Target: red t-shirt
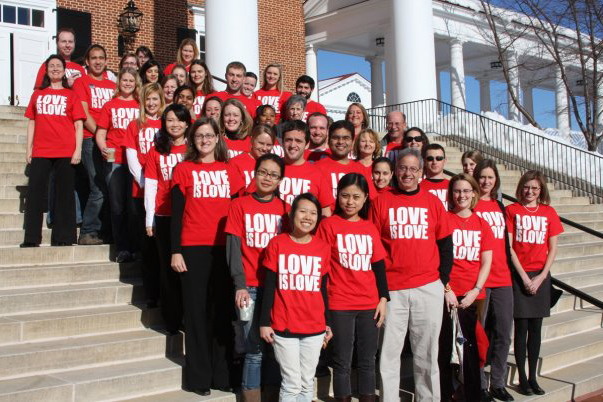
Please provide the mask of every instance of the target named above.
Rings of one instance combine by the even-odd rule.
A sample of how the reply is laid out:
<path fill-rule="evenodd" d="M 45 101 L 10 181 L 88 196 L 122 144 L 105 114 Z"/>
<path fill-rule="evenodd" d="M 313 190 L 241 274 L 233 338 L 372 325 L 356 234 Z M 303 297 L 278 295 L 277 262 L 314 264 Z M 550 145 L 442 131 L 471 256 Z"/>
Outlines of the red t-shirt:
<path fill-rule="evenodd" d="M 389 142 L 382 152 L 382 155 L 387 158 L 394 162 L 394 166 L 395 165 L 399 155 L 403 148 L 402 143 L 390 142 Z"/>
<path fill-rule="evenodd" d="M 473 214 L 468 218 L 463 218 L 449 211 L 448 218 L 452 229 L 453 249 L 453 266 L 450 276 L 449 284 L 457 297 L 463 296 L 467 292 L 475 287 L 478 277 L 481 265 L 481 255 L 484 251 L 493 250 L 494 245 L 494 241 L 492 233 L 486 221 L 482 220 L 477 214 Z M 480 291 L 477 299 L 485 299 L 485 288 Z"/>
<path fill-rule="evenodd" d="M 78 120 L 86 120 L 86 115 L 79 99 L 72 89 L 53 89 L 49 87 L 43 90 L 35 90 L 31 98 L 24 116 L 35 121 L 35 126 L 33 142 L 32 157 L 57 158 L 71 158 L 75 151 L 76 143 L 74 122 Z"/>
<path fill-rule="evenodd" d="M 542 270 L 546 261 L 548 253 L 548 242 L 549 238 L 561 234 L 564 230 L 555 209 L 550 206 L 540 204 L 535 212 L 531 212 L 518 203 L 514 203 L 506 207 L 507 219 L 507 228 L 512 238 L 512 246 L 525 272 L 538 271 Z"/>
<path fill-rule="evenodd" d="M 186 200 L 182 223 L 181 240 L 181 246 L 210 245 L 225 245 L 225 234 L 224 229 L 228 212 L 231 202 L 231 196 L 237 193 L 242 186 L 238 175 L 232 166 L 223 162 L 199 163 L 184 161 L 177 165 L 173 171 L 172 182 L 172 187 L 178 186 L 184 195 Z"/>
<path fill-rule="evenodd" d="M 254 95 L 260 103 L 260 105 L 270 105 L 275 108 L 276 114 L 276 123 L 278 123 L 280 119 L 281 113 L 281 108 L 289 97 L 293 94 L 288 91 L 281 91 L 277 89 L 269 90 L 260 89 L 260 90 L 255 91 Z"/>
<path fill-rule="evenodd" d="M 288 234 L 280 234 L 272 239 L 266 249 L 263 264 L 266 268 L 276 273 L 278 277 L 276 293 L 271 316 L 272 328 L 277 331 L 287 331 L 297 334 L 314 334 L 325 331 L 326 327 L 323 297 L 321 293 L 321 285 L 322 277 L 330 272 L 330 245 L 315 236 L 308 244 L 300 244 L 293 241 Z"/>
<path fill-rule="evenodd" d="M 303 165 L 286 165 L 285 174 L 279 187 L 280 196 L 287 204 L 291 205 L 295 197 L 303 193 L 309 192 L 316 196 L 322 207 L 330 206 L 334 202 L 329 184 L 325 177 L 321 173 L 314 165 L 306 161 Z"/>
<path fill-rule="evenodd" d="M 126 132 L 130 122 L 137 119 L 139 115 L 139 103 L 135 100 L 124 100 L 115 98 L 105 104 L 101 110 L 99 118 L 97 122 L 97 127 L 102 128 L 107 130 L 106 139 L 106 144 L 108 148 L 115 148 L 115 163 L 120 164 L 126 162 L 125 150 Z"/>
<path fill-rule="evenodd" d="M 356 161 L 349 160 L 349 164 L 341 164 L 330 157 L 326 157 L 315 163 L 316 168 L 321 171 L 331 186 L 333 199 L 336 200 L 337 194 L 337 186 L 339 181 L 345 174 L 352 173 L 357 173 L 363 175 L 368 182 L 369 190 L 369 197 L 372 201 L 377 195 L 377 192 L 372 181 L 372 178 L 366 167 Z"/>
<path fill-rule="evenodd" d="M 94 119 L 95 123 L 99 118 L 100 112 L 105 103 L 112 99 L 116 86 L 114 82 L 108 79 L 96 80 L 86 74 L 74 82 L 73 89 L 81 101 L 87 103 L 90 116 Z M 84 138 L 91 138 L 95 135 L 84 127 Z"/>
<path fill-rule="evenodd" d="M 206 97 L 207 98 L 214 96 L 216 96 L 225 101 L 229 99 L 236 99 L 240 101 L 246 108 L 253 120 L 256 116 L 256 112 L 257 108 L 262 105 L 261 104 L 256 97 L 248 98 L 244 95 L 232 95 L 224 90 L 219 92 L 215 92 L 211 94 Z"/>
<path fill-rule="evenodd" d="M 233 158 L 242 153 L 249 153 L 251 149 L 251 139 L 249 135 L 242 139 L 231 139 L 226 136 L 224 138 L 228 151 L 228 155 L 229 159 Z"/>
<path fill-rule="evenodd" d="M 194 105 L 194 112 L 197 117 L 200 117 L 201 111 L 206 97 L 204 93 L 200 90 L 197 90 L 195 97 L 193 107 Z"/>
<path fill-rule="evenodd" d="M 168 75 L 171 74 L 171 73 L 174 68 L 178 63 L 175 62 L 170 64 L 164 69 L 164 75 Z M 190 64 L 189 66 L 185 66 L 187 72 L 188 72 L 190 68 Z"/>
<path fill-rule="evenodd" d="M 83 66 L 74 62 L 70 61 L 66 61 L 65 77 L 69 78 L 75 74 L 79 73 L 81 77 L 86 76 L 86 71 Z M 43 79 L 46 72 L 46 67 L 44 62 L 40 67 L 37 74 L 34 89 L 39 89 L 42 85 Z"/>
<path fill-rule="evenodd" d="M 421 187 L 427 190 L 431 193 L 438 197 L 443 204 L 445 209 L 448 210 L 448 204 L 447 199 L 449 183 L 450 181 L 447 179 L 432 179 L 426 178 L 421 181 Z"/>
<path fill-rule="evenodd" d="M 137 119 L 130 122 L 127 129 L 124 144 L 125 148 L 136 150 L 139 162 L 144 169 L 147 158 L 146 156 L 154 145 L 155 136 L 161 127 L 161 120 L 147 118 L 146 122 L 139 130 Z M 136 180 L 133 180 L 133 191 L 132 196 L 135 198 L 142 198 L 144 195 L 144 189 L 141 189 Z"/>
<path fill-rule="evenodd" d="M 171 216 L 171 198 L 170 194 L 172 175 L 175 166 L 183 160 L 186 149 L 186 144 L 176 146 L 172 146 L 168 155 L 160 154 L 154 146 L 147 153 L 144 169 L 145 178 L 157 180 L 157 189 L 155 207 L 155 215 L 164 216 Z"/>
<path fill-rule="evenodd" d="M 285 203 L 276 197 L 269 202 L 262 202 L 250 195 L 236 198 L 230 206 L 225 231 L 240 238 L 241 244 L 242 261 L 246 279 L 246 285 L 255 287 L 262 286 L 265 274 L 260 268 L 260 260 L 262 252 L 268 245 L 271 239 L 281 232 L 283 223 L 286 216 Z"/>
<path fill-rule="evenodd" d="M 328 243 L 331 247 L 331 269 L 329 275 L 328 295 L 329 299 L 329 310 L 374 310 L 379 301 L 379 296 L 374 273 L 370 264 L 386 259 L 386 254 L 378 232 L 372 223 L 362 219 L 356 222 L 350 222 L 337 215 L 334 215 L 321 221 L 316 235 Z"/>
<path fill-rule="evenodd" d="M 236 156 L 228 162 L 235 167 L 241 178 L 244 183 L 245 188 L 249 187 L 254 177 L 256 160 L 252 157 L 250 153 L 246 152 L 247 153 L 242 153 Z"/>
<path fill-rule="evenodd" d="M 380 194 L 385 192 L 389 192 L 393 190 L 393 187 L 389 186 L 385 186 L 387 187 L 381 188 L 382 189 L 377 188 L 377 193 Z"/>
<path fill-rule="evenodd" d="M 319 151 L 314 151 L 310 149 L 306 149 L 304 152 L 304 159 L 311 162 L 316 162 L 331 155 L 331 152 L 329 148 Z"/>
<path fill-rule="evenodd" d="M 417 194 L 410 195 L 404 194 L 396 190 L 382 193 L 371 203 L 371 219 L 378 229 L 385 248 L 389 255 L 386 261 L 386 270 L 389 290 L 399 290 L 419 287 L 433 282 L 439 279 L 439 269 L 440 259 L 436 241 L 450 235 L 452 231 L 449 225 L 447 214 L 439 200 L 430 193 L 420 188 Z"/>
<path fill-rule="evenodd" d="M 320 103 L 312 100 L 308 100 L 307 103 L 303 116 L 303 121 L 307 123 L 307 118 L 314 113 L 318 112 L 323 114 L 326 115 L 327 113 L 325 107 Z"/>
<path fill-rule="evenodd" d="M 501 210 L 496 200 L 479 200 L 473 211 L 481 218 L 489 224 L 493 235 L 493 249 L 492 263 L 490 273 L 485 285 L 488 288 L 508 286 L 512 285 L 510 268 L 507 260 L 505 239 L 506 233 L 506 223 L 505 216 Z"/>

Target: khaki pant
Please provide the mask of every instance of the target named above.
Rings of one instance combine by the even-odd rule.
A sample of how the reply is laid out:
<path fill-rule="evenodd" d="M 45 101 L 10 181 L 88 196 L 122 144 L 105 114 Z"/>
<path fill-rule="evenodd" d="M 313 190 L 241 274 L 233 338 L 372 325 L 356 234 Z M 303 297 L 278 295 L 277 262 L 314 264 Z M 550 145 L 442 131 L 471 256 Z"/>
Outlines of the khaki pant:
<path fill-rule="evenodd" d="M 380 358 L 380 372 L 382 381 L 383 401 L 388 402 L 399 402 L 400 372 L 400 358 L 407 330 L 409 331 L 409 337 L 413 355 L 413 367 L 415 387 L 415 400 L 419 402 L 424 401 L 440 401 L 439 371 L 438 360 L 438 343 L 442 320 L 442 308 L 444 301 L 444 288 L 440 280 L 417 288 L 394 291 L 390 291 L 391 300 L 387 305 L 387 312 Z"/>

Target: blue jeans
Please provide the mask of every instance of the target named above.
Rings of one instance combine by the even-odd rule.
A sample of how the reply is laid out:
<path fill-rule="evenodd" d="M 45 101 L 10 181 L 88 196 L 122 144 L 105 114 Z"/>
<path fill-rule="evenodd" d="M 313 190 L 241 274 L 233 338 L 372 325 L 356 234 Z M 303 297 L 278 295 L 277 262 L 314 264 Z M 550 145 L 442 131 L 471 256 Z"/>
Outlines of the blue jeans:
<path fill-rule="evenodd" d="M 242 388 L 247 390 L 260 388 L 261 384 L 262 358 L 262 342 L 259 335 L 259 324 L 260 312 L 259 303 L 261 304 L 263 293 L 263 288 L 255 287 L 247 287 L 250 296 L 254 303 L 254 310 L 252 320 L 246 321 L 243 327 L 246 353 L 243 367 L 242 378 Z"/>
<path fill-rule="evenodd" d="M 93 138 L 85 138 L 82 144 L 82 162 L 88 175 L 89 189 L 89 193 L 82 218 L 82 224 L 80 230 L 80 235 L 87 234 L 98 235 L 101 230 L 101 218 L 100 216 L 104 199 L 104 195 L 101 188 L 104 188 L 102 169 L 102 158 L 99 150 Z M 76 203 L 76 208 L 80 207 Z"/>

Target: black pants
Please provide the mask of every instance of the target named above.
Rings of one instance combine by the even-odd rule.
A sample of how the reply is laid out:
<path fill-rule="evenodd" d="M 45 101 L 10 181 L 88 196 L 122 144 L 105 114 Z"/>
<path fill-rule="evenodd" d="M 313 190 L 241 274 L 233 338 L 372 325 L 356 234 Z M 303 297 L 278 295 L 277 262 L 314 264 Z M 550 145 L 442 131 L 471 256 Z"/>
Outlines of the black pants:
<path fill-rule="evenodd" d="M 135 216 L 136 222 L 136 228 L 134 235 L 140 238 L 140 248 L 142 255 L 142 263 L 141 271 L 146 297 L 148 301 L 158 301 L 160 293 L 160 264 L 156 241 L 151 237 L 147 236 L 145 224 L 145 211 L 143 198 L 133 198 L 134 205 L 136 212 Z M 167 245 L 169 248 L 169 241 Z"/>
<path fill-rule="evenodd" d="M 377 352 L 379 331 L 375 324 L 374 316 L 375 310 L 336 311 L 331 310 L 331 326 L 333 333 L 333 352 L 332 356 L 333 366 L 333 376 L 334 396 L 339 397 L 345 397 L 351 395 L 351 387 L 350 378 L 354 345 L 356 347 L 358 382 L 358 394 L 363 395 L 375 395 L 376 384 L 375 373 L 375 357 Z"/>
<path fill-rule="evenodd" d="M 475 302 L 470 307 L 463 309 L 458 308 L 458 316 L 463 336 L 466 340 L 463 345 L 463 374 L 464 382 L 463 387 L 465 400 L 470 401 L 479 401 L 481 398 L 481 388 L 479 358 L 475 329 L 477 320 L 477 308 Z M 453 376 L 454 368 L 450 362 L 452 354 L 452 347 L 453 329 L 450 314 L 444 305 L 444 314 L 439 341 L 439 356 L 441 399 L 443 401 L 450 401 L 455 392 L 453 384 Z"/>
<path fill-rule="evenodd" d="M 160 279 L 160 284 L 159 291 L 162 317 L 167 331 L 172 333 L 178 331 L 183 319 L 182 292 L 181 288 L 180 275 L 171 268 L 171 247 L 170 225 L 171 217 L 167 216 L 155 216 L 155 242 L 158 255 Z"/>
<path fill-rule="evenodd" d="M 524 384 L 529 380 L 535 381 L 537 376 L 537 367 L 541 344 L 541 331 L 543 318 L 516 318 L 514 321 L 514 353 L 520 381 Z M 526 349 L 528 358 L 529 378 L 526 377 L 525 365 L 526 355 Z"/>
<path fill-rule="evenodd" d="M 51 245 L 59 242 L 71 244 L 76 242 L 75 200 L 74 193 L 74 170 L 69 158 L 32 158 L 29 173 L 28 196 L 26 201 L 24 223 L 25 230 L 24 241 L 28 243 L 40 244 L 42 240 L 42 228 L 43 214 L 47 209 L 48 204 L 47 200 L 49 176 L 51 171 L 55 171 L 55 198 L 54 203 L 56 207 L 51 238 Z"/>
<path fill-rule="evenodd" d="M 135 212 L 132 199 L 132 177 L 125 163 L 121 164 L 105 162 L 105 178 L 108 190 L 108 195 L 110 206 L 111 225 L 113 238 L 117 252 L 126 251 L 136 251 L 132 245 L 132 238 L 136 224 L 132 224 L 132 217 Z"/>
<path fill-rule="evenodd" d="M 233 371 L 234 333 L 232 322 L 235 318 L 233 286 L 227 267 L 224 246 L 183 246 L 182 253 L 187 269 L 181 276 L 186 336 L 185 337 L 186 357 L 185 380 L 189 389 L 224 388 L 234 386 L 231 376 Z"/>

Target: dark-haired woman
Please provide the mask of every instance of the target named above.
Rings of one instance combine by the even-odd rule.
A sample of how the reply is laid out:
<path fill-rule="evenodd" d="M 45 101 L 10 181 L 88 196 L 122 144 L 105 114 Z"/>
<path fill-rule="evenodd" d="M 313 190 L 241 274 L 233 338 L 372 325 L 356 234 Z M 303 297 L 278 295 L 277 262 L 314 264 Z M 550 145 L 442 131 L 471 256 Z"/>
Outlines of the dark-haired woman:
<path fill-rule="evenodd" d="M 403 140 L 402 148 L 415 148 L 421 153 L 423 148 L 429 145 L 429 140 L 427 136 L 423 130 L 417 127 L 411 127 L 404 133 Z"/>
<path fill-rule="evenodd" d="M 385 318 L 387 302 L 389 298 L 384 261 L 386 254 L 375 226 L 367 220 L 369 207 L 369 188 L 367 180 L 361 174 L 350 173 L 343 176 L 338 183 L 337 198 L 334 215 L 322 221 L 316 235 L 331 245 L 331 265 L 328 288 L 329 304 L 333 334 L 333 380 L 335 399 L 339 401 L 351 401 L 351 388 L 350 377 L 353 351 L 356 347 L 359 397 L 361 401 L 374 401 L 376 385 L 375 372 L 375 358 L 378 346 L 378 332 Z"/>
<path fill-rule="evenodd" d="M 195 92 L 193 88 L 189 85 L 184 84 L 178 87 L 174 94 L 174 103 L 184 105 L 188 109 L 191 116 L 191 121 L 194 122 L 197 117 L 194 111 L 194 102 Z"/>
<path fill-rule="evenodd" d="M 261 269 L 261 255 L 270 240 L 281 232 L 283 221 L 286 217 L 286 204 L 278 196 L 277 190 L 284 174 L 285 166 L 283 159 L 273 154 L 265 153 L 255 161 L 255 191 L 251 194 L 235 199 L 230 208 L 225 231 L 227 235 L 227 258 L 235 288 L 235 308 L 253 308 L 253 318 L 246 321 L 243 327 L 246 353 L 243 368 L 242 383 L 243 401 L 259 401 L 262 369 L 262 347 L 259 335 L 259 309 L 254 307 L 261 305 L 264 285 L 264 273 Z"/>
<path fill-rule="evenodd" d="M 251 148 L 250 152 L 242 153 L 236 156 L 230 160 L 230 163 L 235 166 L 241 177 L 244 181 L 246 189 L 252 182 L 254 177 L 256 162 L 260 157 L 271 152 L 274 146 L 275 138 L 274 132 L 267 126 L 264 125 L 254 126 L 251 136 Z"/>
<path fill-rule="evenodd" d="M 213 118 L 219 126 L 220 116 L 221 112 L 223 103 L 222 99 L 216 96 L 211 96 L 207 98 L 203 104 L 200 117 L 203 116 L 209 118 Z"/>
<path fill-rule="evenodd" d="M 294 198 L 289 215 L 290 232 L 281 234 L 273 238 L 266 249 L 263 264 L 266 269 L 265 289 L 260 318 L 260 335 L 263 340 L 273 345 L 276 358 L 279 364 L 282 378 L 279 401 L 312 401 L 314 389 L 313 382 L 322 344 L 330 340 L 332 336 L 328 317 L 327 275 L 330 269 L 331 250 L 329 244 L 312 235 L 320 220 L 321 208 L 319 201 L 310 193 L 304 193 Z"/>
<path fill-rule="evenodd" d="M 484 327 L 487 321 L 491 327 L 489 331 L 490 386 L 488 392 L 488 382 L 482 367 L 481 371 L 481 385 L 483 398 L 488 400 L 488 396 L 504 401 L 512 401 L 512 397 L 505 388 L 507 369 L 507 361 L 511 339 L 511 333 L 513 322 L 513 297 L 510 253 L 508 235 L 506 227 L 506 214 L 504 205 L 498 199 L 498 191 L 500 187 L 500 177 L 495 162 L 489 159 L 479 162 L 473 171 L 473 176 L 479 185 L 480 197 L 474 211 L 478 216 L 488 223 L 492 230 L 493 236 L 492 262 L 490 273 L 486 282 L 486 297 L 483 310 L 481 314 L 481 320 Z"/>
<path fill-rule="evenodd" d="M 154 56 L 150 48 L 146 46 L 140 46 L 136 49 L 135 53 L 137 60 L 137 64 L 139 69 L 149 60 L 154 59 Z"/>
<path fill-rule="evenodd" d="M 196 116 L 201 116 L 202 110 L 206 96 L 214 92 L 213 84 L 212 83 L 213 79 L 207 66 L 203 61 L 196 59 L 198 60 L 193 60 L 189 69 L 189 83 L 195 90 L 194 111 Z"/>
<path fill-rule="evenodd" d="M 564 231 L 555 209 L 550 206 L 550 198 L 545 177 L 540 171 L 528 171 L 520 178 L 516 191 L 517 202 L 507 206 L 507 229 L 510 235 L 512 261 L 516 271 L 513 276 L 514 316 L 514 353 L 519 376 L 519 391 L 525 395 L 541 395 L 546 392 L 537 384 L 537 371 L 541 342 L 541 331 L 543 318 L 550 316 L 550 295 L 551 285 L 550 270 L 556 256 L 558 235 Z M 526 350 L 528 359 L 529 377 L 525 372 Z"/>
<path fill-rule="evenodd" d="M 386 192 L 392 189 L 392 179 L 394 176 L 394 162 L 390 159 L 386 157 L 379 157 L 373 162 L 372 171 L 372 177 L 373 183 L 378 193 Z"/>
<path fill-rule="evenodd" d="M 252 120 L 245 106 L 238 99 L 228 99 L 223 104 L 220 119 L 220 126 L 221 132 L 224 137 L 228 150 L 228 157 L 232 158 L 242 153 L 250 152 L 250 138 L 249 133 L 252 126 Z"/>
<path fill-rule="evenodd" d="M 74 170 L 72 165 L 80 164 L 83 138 L 83 122 L 87 118 L 78 96 L 69 88 L 65 75 L 66 62 L 60 55 L 52 55 L 45 62 L 45 74 L 40 88 L 34 91 L 25 115 L 29 120 L 27 135 L 26 162 L 31 165 L 29 176 L 28 195 L 25 212 L 25 236 L 21 247 L 37 247 L 41 242 L 43 213 L 46 209 L 46 197 L 50 172 L 55 171 L 55 205 L 60 206 L 56 208 L 50 244 L 60 246 L 76 243 L 75 199 L 74 194 Z"/>
<path fill-rule="evenodd" d="M 190 114 L 184 106 L 172 104 L 168 106 L 163 113 L 161 119 L 161 125 L 155 146 L 149 151 L 144 171 L 145 181 L 144 207 L 146 212 L 145 221 L 146 233 L 149 238 L 154 236 L 159 258 L 160 287 L 159 291 L 162 315 L 167 331 L 172 334 L 176 333 L 181 325 L 183 316 L 182 305 L 182 295 L 179 275 L 171 269 L 170 229 L 171 219 L 171 207 L 170 192 L 173 168 L 183 160 L 186 149 L 186 133 L 191 123 Z"/>
<path fill-rule="evenodd" d="M 272 128 L 276 123 L 276 113 L 275 108 L 271 105 L 265 104 L 267 105 L 262 105 L 257 108 L 255 121 L 254 122 L 255 125 L 263 124 L 268 126 Z"/>
<path fill-rule="evenodd" d="M 232 281 L 226 266 L 225 244 L 226 240 L 224 229 L 232 195 L 236 194 L 242 186 L 238 174 L 227 162 L 227 151 L 225 143 L 214 120 L 202 117 L 196 121 L 188 131 L 186 159 L 177 165 L 173 172 L 171 193 L 172 205 L 171 233 L 172 269 L 181 274 L 186 336 L 186 370 L 185 374 L 186 388 L 202 395 L 208 395 L 211 387 L 229 391 L 233 385 L 230 377 L 233 348 L 233 332 L 232 321 L 234 317 Z"/>
<path fill-rule="evenodd" d="M 159 83 L 163 80 L 164 74 L 159 63 L 155 60 L 151 59 L 144 63 L 139 72 L 143 85 L 150 83 Z"/>

